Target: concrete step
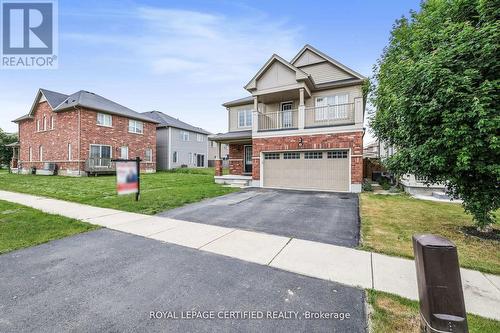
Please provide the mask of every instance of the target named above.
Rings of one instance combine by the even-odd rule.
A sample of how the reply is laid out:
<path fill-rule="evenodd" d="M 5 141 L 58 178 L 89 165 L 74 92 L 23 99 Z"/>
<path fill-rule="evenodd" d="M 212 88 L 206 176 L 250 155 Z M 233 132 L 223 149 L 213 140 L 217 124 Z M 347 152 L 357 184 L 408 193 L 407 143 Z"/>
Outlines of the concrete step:
<path fill-rule="evenodd" d="M 444 192 L 434 191 L 433 193 L 432 191 L 432 196 L 438 199 L 446 200 L 450 200 L 451 199 L 450 196 L 449 196 Z"/>

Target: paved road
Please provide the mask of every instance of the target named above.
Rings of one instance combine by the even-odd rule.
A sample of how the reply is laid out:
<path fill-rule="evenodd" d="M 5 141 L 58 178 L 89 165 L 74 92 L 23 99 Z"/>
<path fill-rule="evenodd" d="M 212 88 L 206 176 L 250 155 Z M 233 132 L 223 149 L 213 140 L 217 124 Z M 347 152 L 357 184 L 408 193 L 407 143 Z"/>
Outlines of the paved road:
<path fill-rule="evenodd" d="M 359 240 L 359 202 L 357 194 L 318 192 L 310 192 L 268 189 L 249 189 L 196 203 L 158 214 L 159 215 L 183 220 L 262 232 L 349 247 L 357 247 Z"/>
<path fill-rule="evenodd" d="M 365 332 L 364 292 L 358 289 L 213 254 L 106 229 L 102 229 L 51 242 L 0 256 L 0 332 L 14 332 L 37 331 L 49 332 L 72 331 L 101 332 L 162 331 L 177 332 L 227 332 L 231 331 L 250 332 Z M 292 311 L 298 311 L 300 316 L 305 311 L 348 312 L 351 318 L 342 320 L 271 319 L 237 320 L 221 319 L 215 320 L 149 319 L 150 311 L 176 311 L 176 316 L 182 316 L 181 311 L 204 311 L 214 311 L 217 317 L 221 311 L 265 311 Z"/>

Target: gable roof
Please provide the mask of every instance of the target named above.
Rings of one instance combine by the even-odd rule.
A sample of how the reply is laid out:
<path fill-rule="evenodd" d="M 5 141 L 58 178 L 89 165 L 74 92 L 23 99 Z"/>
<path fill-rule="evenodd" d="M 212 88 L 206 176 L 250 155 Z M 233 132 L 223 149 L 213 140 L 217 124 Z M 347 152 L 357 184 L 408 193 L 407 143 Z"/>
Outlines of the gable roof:
<path fill-rule="evenodd" d="M 276 61 L 279 62 L 295 72 L 297 81 L 310 79 L 309 75 L 300 69 L 296 67 L 287 61 L 276 54 L 273 54 L 271 57 L 261 68 L 255 75 L 255 76 L 243 87 L 248 90 L 252 90 L 256 88 L 256 82 L 259 77 L 263 75 L 266 70 Z"/>
<path fill-rule="evenodd" d="M 164 113 L 159 111 L 150 111 L 148 112 L 143 112 L 142 114 L 147 116 L 155 120 L 159 123 L 156 127 L 173 127 L 190 131 L 203 134 L 209 135 L 211 133 L 203 129 L 189 124 L 179 120 Z"/>
<path fill-rule="evenodd" d="M 224 103 L 222 106 L 226 107 L 244 105 L 249 104 L 254 102 L 254 97 L 252 96 L 248 96 L 246 97 L 245 97 L 230 101 Z"/>
<path fill-rule="evenodd" d="M 313 53 L 322 58 L 326 61 L 338 67 L 357 78 L 362 80 L 366 79 L 366 77 L 346 66 L 322 52 L 312 46 L 308 44 L 306 44 L 297 54 L 290 62 L 292 65 L 295 64 L 302 54 L 308 50 Z"/>
<path fill-rule="evenodd" d="M 106 113 L 117 115 L 148 122 L 157 123 L 157 121 L 149 117 L 103 97 L 94 93 L 82 90 L 79 91 L 70 95 L 63 94 L 45 89 L 40 88 L 38 91 L 29 113 L 12 121 L 17 122 L 27 119 L 33 118 L 34 111 L 38 102 L 43 95 L 47 101 L 47 102 L 54 112 L 64 111 L 70 108 L 81 106 Z"/>

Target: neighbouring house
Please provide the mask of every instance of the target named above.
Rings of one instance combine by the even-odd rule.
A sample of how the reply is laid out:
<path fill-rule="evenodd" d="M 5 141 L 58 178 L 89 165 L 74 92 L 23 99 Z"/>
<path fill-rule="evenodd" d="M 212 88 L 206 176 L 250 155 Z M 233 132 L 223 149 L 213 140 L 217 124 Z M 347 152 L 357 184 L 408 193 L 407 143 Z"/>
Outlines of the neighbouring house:
<path fill-rule="evenodd" d="M 378 169 L 372 165 L 382 165 L 384 160 L 393 155 L 397 151 L 394 147 L 386 144 L 378 140 L 376 140 L 365 146 L 363 154 L 365 158 L 365 171 L 366 169 L 365 178 L 373 178 L 371 170 L 376 172 L 379 171 L 385 171 L 385 168 Z M 426 184 L 425 178 L 412 174 L 405 174 L 399 178 L 399 183 L 407 193 L 414 194 L 430 195 L 434 192 L 444 192 L 446 188 L 445 184 L 439 183 L 434 183 Z"/>
<path fill-rule="evenodd" d="M 252 95 L 225 103 L 229 120 L 229 132 L 211 137 L 220 145 L 229 144 L 229 162 L 230 174 L 222 176 L 222 165 L 220 149 L 217 156 L 215 181 L 219 183 L 242 183 L 262 187 L 349 192 L 360 192 L 363 179 L 363 145 L 365 102 L 363 95 L 363 84 L 367 81 L 365 77 L 311 46 L 306 44 L 290 62 L 275 54 L 263 66 L 248 83 L 244 88 Z"/>
<path fill-rule="evenodd" d="M 12 172 L 27 173 L 36 168 L 36 172 L 42 174 L 51 173 L 55 168 L 60 175 L 84 175 L 114 172 L 114 164 L 111 160 L 116 158 L 131 159 L 137 157 L 142 159 L 140 166 L 142 172 L 156 172 L 156 129 L 157 121 L 96 94 L 84 90 L 68 95 L 40 88 L 28 114 L 14 120 L 19 126 L 19 141 L 16 148 L 18 160 L 11 164 L 16 167 Z"/>
<path fill-rule="evenodd" d="M 210 167 L 214 167 L 215 165 L 215 161 L 217 158 L 218 151 L 217 150 L 217 142 L 211 139 L 211 136 L 208 137 L 209 142 L 208 153 L 209 154 L 208 165 Z M 229 145 L 227 144 L 222 144 L 221 147 L 221 153 L 222 167 L 224 168 L 228 168 L 229 166 Z"/>
<path fill-rule="evenodd" d="M 149 111 L 142 114 L 158 122 L 156 139 L 157 149 L 157 170 L 165 170 L 183 167 L 208 167 L 208 136 L 210 133 L 201 128 L 186 123 L 159 111 Z"/>

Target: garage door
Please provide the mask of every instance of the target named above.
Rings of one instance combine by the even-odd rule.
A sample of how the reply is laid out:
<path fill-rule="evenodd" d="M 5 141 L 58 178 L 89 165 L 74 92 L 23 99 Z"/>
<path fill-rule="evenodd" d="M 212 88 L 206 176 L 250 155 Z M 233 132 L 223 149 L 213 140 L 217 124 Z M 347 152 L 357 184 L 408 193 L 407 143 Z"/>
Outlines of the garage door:
<path fill-rule="evenodd" d="M 286 152 L 274 152 L 264 153 L 263 160 L 263 186 L 268 187 L 303 189 L 325 190 L 336 191 L 349 191 L 349 171 L 350 167 L 348 150 L 335 150 L 331 151 Z"/>

